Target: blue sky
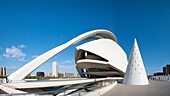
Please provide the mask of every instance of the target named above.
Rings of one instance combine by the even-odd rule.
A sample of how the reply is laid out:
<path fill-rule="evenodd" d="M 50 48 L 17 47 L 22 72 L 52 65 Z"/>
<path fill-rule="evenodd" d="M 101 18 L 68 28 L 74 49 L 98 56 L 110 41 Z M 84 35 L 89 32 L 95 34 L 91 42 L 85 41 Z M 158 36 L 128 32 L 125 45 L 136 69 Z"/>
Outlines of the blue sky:
<path fill-rule="evenodd" d="M 61 44 L 66 42 L 75 37 L 85 32 L 96 29 L 106 29 L 111 31 L 115 34 L 118 39 L 118 44 L 122 47 L 129 57 L 130 52 L 132 47 L 134 38 L 137 38 L 138 43 L 142 54 L 144 63 L 148 74 L 152 74 L 153 72 L 162 71 L 162 67 L 169 63 L 170 63 L 170 37 L 170 1 L 168 0 L 0 0 L 0 66 L 7 66 L 7 72 L 10 73 L 16 70 L 39 55 Z M 47 62 L 35 71 L 40 71 L 51 72 L 51 63 L 56 60 L 59 64 L 59 72 L 76 72 L 74 59 L 75 47 L 82 43 L 80 43 L 70 47 L 58 55 L 54 57 Z"/>

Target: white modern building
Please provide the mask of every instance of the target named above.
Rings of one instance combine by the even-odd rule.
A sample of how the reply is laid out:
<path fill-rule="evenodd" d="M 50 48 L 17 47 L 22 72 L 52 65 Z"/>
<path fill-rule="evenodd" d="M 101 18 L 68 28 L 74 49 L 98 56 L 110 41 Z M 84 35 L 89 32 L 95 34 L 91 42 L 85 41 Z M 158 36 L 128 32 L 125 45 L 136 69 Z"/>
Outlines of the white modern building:
<path fill-rule="evenodd" d="M 88 78 L 108 77 L 113 77 L 118 76 L 123 77 L 125 73 L 126 69 L 128 63 L 126 54 L 122 48 L 121 48 L 117 42 L 117 39 L 115 35 L 111 32 L 107 30 L 100 29 L 98 30 L 93 30 L 80 35 L 67 42 L 48 51 L 31 61 L 10 75 L 8 78 L 10 81 L 11 82 L 21 80 L 25 78 L 26 76 L 48 60 L 62 51 L 72 45 L 82 41 L 85 40 L 89 39 L 92 40 L 77 47 L 76 46 L 75 58 L 76 64 L 76 68 L 81 77 Z M 55 62 L 54 64 L 54 65 L 56 69 Z M 53 76 L 55 74 L 54 72 Z"/>
<path fill-rule="evenodd" d="M 52 64 L 52 76 L 54 77 L 58 77 L 58 64 L 55 60 Z"/>
<path fill-rule="evenodd" d="M 106 39 L 99 39 L 88 42 L 77 47 L 76 48 L 76 52 L 75 57 L 76 57 L 75 59 L 77 63 L 76 67 L 81 77 L 92 78 L 110 77 L 123 77 L 126 70 L 127 64 L 128 64 L 127 59 L 127 57 L 125 53 L 122 48 L 118 45 L 117 41 L 112 39 L 108 39 L 104 38 Z"/>
<path fill-rule="evenodd" d="M 108 79 L 117 80 L 117 79 L 122 80 L 124 76 L 123 84 L 140 85 L 145 85 L 149 84 L 147 78 L 146 73 L 142 59 L 137 43 L 136 39 L 131 53 L 129 62 L 128 62 L 126 54 L 122 48 L 118 44 L 116 36 L 111 32 L 107 30 L 92 30 L 76 37 L 69 41 L 46 52 L 28 63 L 10 75 L 7 80 L 7 85 L 12 88 L 9 90 L 13 89 L 13 91 L 6 91 L 9 93 L 13 92 L 18 93 L 22 93 L 40 91 L 38 90 L 44 91 L 44 88 L 50 89 L 51 88 L 63 88 L 65 89 L 73 87 L 86 89 L 87 85 L 92 84 L 96 81 L 102 82 L 105 80 L 110 80 Z M 95 78 L 93 79 L 78 79 L 58 81 L 53 81 L 37 82 L 39 81 L 33 82 L 19 82 L 22 80 L 29 74 L 37 68 L 43 64 L 51 58 L 64 50 L 72 45 L 87 39 L 89 39 L 92 41 L 89 41 L 76 47 L 75 54 L 75 56 L 76 68 L 79 74 L 80 75 L 77 75 L 73 73 L 58 73 L 58 63 L 53 61 L 52 66 L 52 76 L 59 77 L 63 77 L 70 78 L 79 76 L 83 78 Z M 101 90 L 101 92 L 109 87 L 109 86 Z M 104 77 L 115 77 L 113 78 L 102 78 Z M 100 92 L 96 92 L 96 94 L 100 95 Z M 72 91 L 71 93 L 76 90 L 71 90 Z M 116 83 L 111 87 L 115 86 Z M 26 91 L 21 91 L 21 90 L 25 90 Z M 84 86 L 85 88 L 81 87 Z M 2 86 L 5 87 L 7 86 Z M 17 89 L 22 89 L 20 90 Z"/>

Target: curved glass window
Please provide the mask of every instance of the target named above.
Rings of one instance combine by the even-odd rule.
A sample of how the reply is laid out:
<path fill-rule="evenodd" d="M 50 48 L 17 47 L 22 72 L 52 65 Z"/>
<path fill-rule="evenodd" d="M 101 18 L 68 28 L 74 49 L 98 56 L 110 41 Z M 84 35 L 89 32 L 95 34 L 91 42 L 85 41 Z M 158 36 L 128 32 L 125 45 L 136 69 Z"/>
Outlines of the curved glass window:
<path fill-rule="evenodd" d="M 88 70 L 87 68 L 87 72 L 107 72 L 107 70 L 106 69 L 98 68 L 89 68 Z"/>

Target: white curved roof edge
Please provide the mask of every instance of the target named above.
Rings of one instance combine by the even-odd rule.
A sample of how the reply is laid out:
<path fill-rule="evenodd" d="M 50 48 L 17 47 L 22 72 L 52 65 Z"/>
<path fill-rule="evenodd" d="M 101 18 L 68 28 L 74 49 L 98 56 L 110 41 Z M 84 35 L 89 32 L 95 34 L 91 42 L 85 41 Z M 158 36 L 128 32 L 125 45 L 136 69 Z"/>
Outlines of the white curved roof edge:
<path fill-rule="evenodd" d="M 72 44 L 75 44 L 81 41 L 91 38 L 95 38 L 99 39 L 104 38 L 110 39 L 116 42 L 117 42 L 117 39 L 115 35 L 110 31 L 103 29 L 96 29 L 98 30 L 93 30 L 80 35 L 74 38 L 68 42 L 66 43 L 70 43 L 75 42 Z M 101 36 L 103 35 L 108 35 L 106 36 Z"/>
<path fill-rule="evenodd" d="M 128 65 L 127 56 L 123 49 L 115 42 L 109 39 L 101 39 L 99 40 L 94 40 L 81 45 L 76 47 L 77 50 L 84 50 L 90 52 L 99 56 L 107 60 L 108 60 L 108 64 L 110 64 L 116 68 L 122 71 L 123 72 L 125 72 L 126 71 L 127 63 Z M 112 52 L 111 52 L 107 50 L 112 50 Z M 114 55 L 112 54 L 113 52 L 114 54 Z M 106 46 L 107 44 L 107 48 Z M 93 47 L 94 46 L 96 47 Z"/>
<path fill-rule="evenodd" d="M 78 60 L 77 63 L 86 63 L 84 62 L 89 63 L 95 63 L 104 64 L 108 64 L 108 62 L 98 60 L 86 59 L 80 59 L 82 60 Z"/>
<path fill-rule="evenodd" d="M 41 65 L 51 58 L 65 49 L 70 46 L 86 39 L 93 38 L 107 38 L 115 41 L 116 43 L 117 41 L 117 40 L 114 34 L 111 32 L 107 30 L 101 29 L 97 29 L 99 30 L 94 30 L 90 31 L 78 36 L 75 38 L 74 38 L 68 42 L 52 49 L 48 51 L 31 61 L 16 71 L 12 73 L 12 74 L 8 76 L 9 81 L 12 82 L 12 80 L 17 81 L 19 81 L 25 78 L 28 74 L 32 72 Z"/>

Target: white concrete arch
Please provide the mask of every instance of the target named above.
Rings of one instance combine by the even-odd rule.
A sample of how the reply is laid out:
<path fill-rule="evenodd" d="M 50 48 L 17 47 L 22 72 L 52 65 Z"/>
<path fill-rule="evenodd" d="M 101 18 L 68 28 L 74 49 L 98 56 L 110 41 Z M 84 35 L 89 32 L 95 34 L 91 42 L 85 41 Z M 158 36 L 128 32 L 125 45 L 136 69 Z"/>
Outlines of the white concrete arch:
<path fill-rule="evenodd" d="M 16 71 L 12 73 L 12 74 L 8 76 L 8 79 L 13 82 L 14 81 L 19 81 L 25 78 L 26 76 L 37 68 L 48 60 L 54 56 L 68 47 L 79 42 L 90 38 L 94 38 L 98 39 L 105 38 L 110 39 L 116 42 L 117 42 L 117 40 L 114 34 L 111 32 L 107 30 L 100 29 L 98 30 L 94 30 L 90 31 L 78 36 L 75 38 L 74 38 L 66 43 L 56 47 L 48 51 L 31 61 Z"/>

